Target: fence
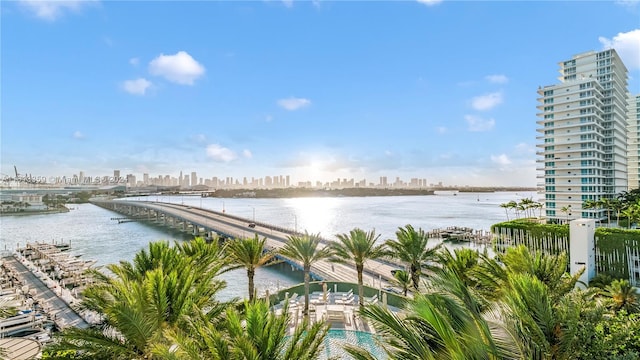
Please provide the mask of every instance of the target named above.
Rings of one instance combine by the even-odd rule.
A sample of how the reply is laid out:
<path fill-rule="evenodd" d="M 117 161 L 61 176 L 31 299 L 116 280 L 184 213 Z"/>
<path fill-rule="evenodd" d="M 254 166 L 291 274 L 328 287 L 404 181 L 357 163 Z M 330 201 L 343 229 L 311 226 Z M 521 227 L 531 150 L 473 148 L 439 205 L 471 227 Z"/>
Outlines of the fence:
<path fill-rule="evenodd" d="M 595 232 L 595 261 L 596 273 L 605 273 L 620 278 L 627 278 L 635 286 L 640 286 L 640 230 L 597 228 Z M 570 238 L 568 225 L 546 224 L 533 223 L 521 221 L 513 221 L 492 225 L 492 231 L 494 238 L 494 250 L 498 253 L 502 253 L 509 247 L 523 245 L 535 252 L 542 252 L 546 254 L 556 255 L 563 252 L 571 255 L 569 249 Z"/>

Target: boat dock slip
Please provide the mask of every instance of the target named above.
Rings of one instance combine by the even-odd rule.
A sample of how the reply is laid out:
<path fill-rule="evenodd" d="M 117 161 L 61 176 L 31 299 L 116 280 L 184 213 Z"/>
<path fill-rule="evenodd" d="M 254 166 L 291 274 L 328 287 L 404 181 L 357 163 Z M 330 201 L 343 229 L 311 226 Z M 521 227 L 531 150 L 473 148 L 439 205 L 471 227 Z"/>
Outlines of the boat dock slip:
<path fill-rule="evenodd" d="M 71 307 L 71 306 L 60 297 L 39 278 L 22 263 L 13 257 L 4 257 L 2 260 L 3 266 L 9 271 L 21 282 L 23 286 L 28 286 L 34 300 L 38 302 L 56 324 L 59 329 L 63 329 L 71 327 L 88 328 L 89 324 L 76 312 Z"/>

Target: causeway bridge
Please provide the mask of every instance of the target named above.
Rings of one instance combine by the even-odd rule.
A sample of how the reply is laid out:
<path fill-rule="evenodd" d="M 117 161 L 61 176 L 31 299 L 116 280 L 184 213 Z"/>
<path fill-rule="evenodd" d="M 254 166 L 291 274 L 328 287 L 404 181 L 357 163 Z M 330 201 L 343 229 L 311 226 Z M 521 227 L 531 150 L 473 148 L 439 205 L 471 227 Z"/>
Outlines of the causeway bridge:
<path fill-rule="evenodd" d="M 293 230 L 271 224 L 260 222 L 212 210 L 190 206 L 161 202 L 114 200 L 94 200 L 90 203 L 115 212 L 131 220 L 145 221 L 160 225 L 167 226 L 197 236 L 202 236 L 208 239 L 219 237 L 226 238 L 237 238 L 252 237 L 256 234 L 267 239 L 266 244 L 268 249 L 276 252 L 286 244 L 289 235 L 301 235 Z M 337 264 L 324 260 L 313 264 L 311 270 L 311 277 L 316 280 L 357 282 L 357 273 L 353 264 Z M 393 270 L 401 269 L 400 265 L 382 260 L 371 260 L 366 263 L 363 278 L 364 285 L 385 288 L 389 286 Z M 276 258 L 289 263 L 292 267 L 302 270 L 302 264 L 277 254 Z M 331 240 L 324 240 L 321 246 L 329 244 Z M 119 221 L 127 220 L 121 218 L 113 218 Z"/>

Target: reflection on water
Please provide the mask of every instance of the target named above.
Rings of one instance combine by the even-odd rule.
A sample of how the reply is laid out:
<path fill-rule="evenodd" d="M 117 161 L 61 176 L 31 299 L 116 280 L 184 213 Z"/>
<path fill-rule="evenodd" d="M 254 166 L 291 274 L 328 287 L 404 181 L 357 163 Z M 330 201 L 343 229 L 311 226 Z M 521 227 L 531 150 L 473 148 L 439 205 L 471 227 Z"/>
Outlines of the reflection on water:
<path fill-rule="evenodd" d="M 367 231 L 374 228 L 382 240 L 394 238 L 397 228 L 409 224 L 426 230 L 456 226 L 488 230 L 492 224 L 506 220 L 505 211 L 499 204 L 524 197 L 534 197 L 532 193 L 461 193 L 457 195 L 380 197 L 336 197 L 269 199 L 224 199 L 189 196 L 159 196 L 141 197 L 137 200 L 172 202 L 207 208 L 251 219 L 255 215 L 256 220 L 312 233 L 319 233 L 324 237 L 332 239 L 339 233 L 347 233 L 357 226 Z M 110 218 L 120 215 L 90 204 L 80 204 L 68 213 L 41 215 L 0 217 L 0 249 L 13 249 L 16 245 L 31 242 L 71 242 L 72 252 L 88 259 L 95 259 L 101 265 L 132 259 L 133 255 L 153 240 L 185 241 L 191 237 L 162 227 L 144 223 L 132 222 L 119 224 Z M 284 268 L 258 269 L 256 283 L 263 288 L 292 285 L 301 282 L 301 274 L 292 274 Z M 223 275 L 228 284 L 224 297 L 244 296 L 247 290 L 246 272 L 240 269 Z"/>

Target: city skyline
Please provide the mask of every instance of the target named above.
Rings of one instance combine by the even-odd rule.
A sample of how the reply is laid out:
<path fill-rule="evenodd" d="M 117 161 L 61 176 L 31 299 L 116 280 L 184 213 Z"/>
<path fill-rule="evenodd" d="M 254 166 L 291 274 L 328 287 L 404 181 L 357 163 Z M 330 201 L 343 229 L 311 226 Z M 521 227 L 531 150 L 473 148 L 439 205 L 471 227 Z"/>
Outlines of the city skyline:
<path fill-rule="evenodd" d="M 197 171 L 185 172 L 181 171 L 177 177 L 170 174 L 151 174 L 147 173 L 139 174 L 121 173 L 119 169 L 114 169 L 112 174 L 89 174 L 82 170 L 70 175 L 56 176 L 49 176 L 41 174 L 18 174 L 16 166 L 14 176 L 4 176 L 0 179 L 6 186 L 14 187 L 21 183 L 29 185 L 90 185 L 95 186 L 126 185 L 132 187 L 143 187 L 148 186 L 189 188 L 204 185 L 211 189 L 222 188 L 278 188 L 301 187 L 315 188 L 324 187 L 340 188 L 357 187 L 378 187 L 419 188 L 452 186 L 459 186 L 464 184 L 428 183 L 426 178 L 416 178 L 404 179 L 398 176 L 381 176 L 376 180 L 368 179 L 339 178 L 328 181 L 322 181 L 311 179 L 292 180 L 290 175 L 276 175 L 260 177 L 251 177 L 245 176 L 238 178 L 227 176 L 199 177 Z"/>
<path fill-rule="evenodd" d="M 266 1 L 260 2 L 120 2 L 80 1 L 58 2 L 17 1 L 0 3 L 2 30 L 15 35 L 3 38 L 0 173 L 12 176 L 14 164 L 21 173 L 66 177 L 81 170 L 94 176 L 120 169 L 122 174 L 171 174 L 198 172 L 198 177 L 260 177 L 289 174 L 292 182 L 351 179 L 375 182 L 381 177 L 426 179 L 431 183 L 483 186 L 536 186 L 536 89 L 556 82 L 558 61 L 586 51 L 615 48 L 629 70 L 629 91 L 640 94 L 640 30 L 637 20 L 640 10 L 637 1 L 579 3 L 563 2 L 453 2 L 443 1 L 389 2 Z"/>

